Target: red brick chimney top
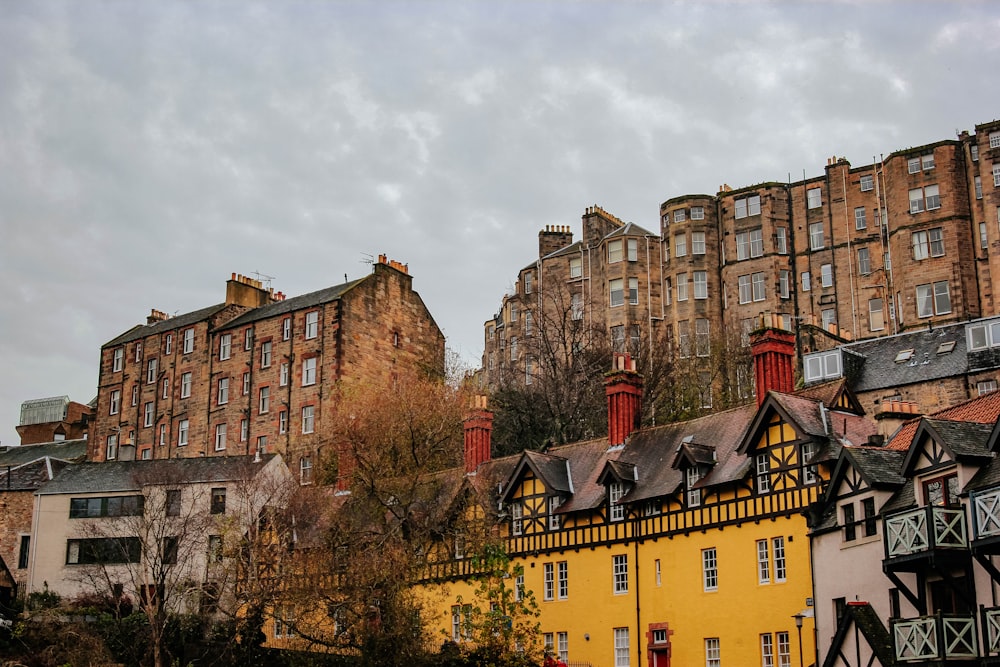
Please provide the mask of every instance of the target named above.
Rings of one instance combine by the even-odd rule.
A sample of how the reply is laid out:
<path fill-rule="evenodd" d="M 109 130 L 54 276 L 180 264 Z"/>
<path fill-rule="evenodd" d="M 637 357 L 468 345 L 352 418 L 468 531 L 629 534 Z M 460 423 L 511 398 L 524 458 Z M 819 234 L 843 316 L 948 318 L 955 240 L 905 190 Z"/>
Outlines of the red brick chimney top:
<path fill-rule="evenodd" d="M 380 254 L 378 257 L 378 264 L 386 265 L 408 275 L 408 265 L 388 258 L 385 254 Z"/>
<path fill-rule="evenodd" d="M 614 367 L 604 381 L 608 404 L 608 412 L 609 446 L 623 445 L 627 437 L 639 428 L 641 414 L 642 378 L 635 370 L 635 361 L 628 354 L 615 354 L 614 359 Z"/>
<path fill-rule="evenodd" d="M 754 367 L 755 382 L 758 406 L 762 404 L 770 390 L 786 393 L 794 391 L 795 337 L 793 333 L 779 328 L 768 327 L 751 333 L 751 349 Z"/>
<path fill-rule="evenodd" d="M 491 435 L 494 413 L 487 409 L 486 396 L 478 395 L 473 398 L 469 413 L 464 422 L 464 460 L 466 473 L 474 473 L 482 463 L 488 462 L 491 457 Z"/>

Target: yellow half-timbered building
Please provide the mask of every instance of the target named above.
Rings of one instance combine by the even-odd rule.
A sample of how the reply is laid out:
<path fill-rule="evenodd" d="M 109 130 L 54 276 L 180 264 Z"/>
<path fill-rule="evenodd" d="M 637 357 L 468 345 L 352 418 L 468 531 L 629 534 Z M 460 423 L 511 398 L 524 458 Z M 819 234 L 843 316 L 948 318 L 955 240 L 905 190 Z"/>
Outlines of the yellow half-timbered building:
<path fill-rule="evenodd" d="M 789 665 L 815 661 L 811 568 L 805 511 L 822 497 L 830 466 L 845 444 L 863 444 L 876 430 L 842 381 L 795 393 L 766 392 L 757 403 L 679 423 L 645 429 L 634 428 L 638 405 L 636 374 L 620 367 L 606 379 L 609 401 L 609 437 L 481 463 L 474 474 L 484 489 L 493 485 L 508 553 L 524 570 L 524 585 L 539 603 L 542 640 L 570 664 L 617 667 L 709 665 Z M 469 595 L 461 576 L 439 577 L 436 590 Z M 791 337 L 783 331 L 763 331 L 773 350 L 775 339 L 791 353 Z M 448 606 L 439 614 L 442 631 L 447 632 L 454 611 Z"/>

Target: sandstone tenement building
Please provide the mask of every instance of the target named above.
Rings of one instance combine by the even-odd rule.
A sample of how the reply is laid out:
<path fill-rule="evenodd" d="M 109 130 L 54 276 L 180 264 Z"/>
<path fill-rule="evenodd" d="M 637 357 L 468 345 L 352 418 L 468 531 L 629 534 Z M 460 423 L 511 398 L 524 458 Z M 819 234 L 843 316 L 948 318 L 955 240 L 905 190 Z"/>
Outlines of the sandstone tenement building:
<path fill-rule="evenodd" d="M 798 355 L 849 341 L 891 335 L 907 330 L 999 314 L 1000 306 L 993 293 L 992 278 L 1000 269 L 1000 121 L 987 122 L 952 139 L 895 151 L 875 163 L 854 167 L 844 158 L 831 157 L 822 175 L 791 183 L 767 182 L 735 189 L 724 185 L 715 193 L 669 197 L 659 207 L 660 229 L 654 234 L 592 206 L 583 214 L 583 238 L 575 243 L 569 227 L 547 228 L 539 233 L 539 257 L 520 271 L 515 292 L 504 297 L 498 314 L 486 322 L 483 367 L 486 384 L 495 384 L 506 366 L 530 383 L 536 359 L 523 354 L 525 340 L 550 318 L 554 299 L 543 296 L 546 276 L 557 276 L 558 291 L 568 292 L 573 318 L 604 328 L 619 351 L 644 337 L 669 343 L 658 348 L 680 356 L 708 356 L 709 342 L 729 328 L 745 338 L 758 314 L 771 313 L 781 316 L 784 326 L 798 329 Z"/>
<path fill-rule="evenodd" d="M 134 327 L 102 346 L 98 396 L 88 454 L 88 460 L 149 459 L 265 453 L 281 453 L 305 483 L 310 481 L 317 458 L 332 447 L 324 419 L 334 399 L 334 383 L 386 378 L 413 368 L 443 374 L 444 337 L 413 285 L 406 266 L 381 256 L 368 276 L 290 299 L 255 280 L 234 274 L 227 283 L 226 302 L 170 318 L 154 309 L 146 325 Z"/>

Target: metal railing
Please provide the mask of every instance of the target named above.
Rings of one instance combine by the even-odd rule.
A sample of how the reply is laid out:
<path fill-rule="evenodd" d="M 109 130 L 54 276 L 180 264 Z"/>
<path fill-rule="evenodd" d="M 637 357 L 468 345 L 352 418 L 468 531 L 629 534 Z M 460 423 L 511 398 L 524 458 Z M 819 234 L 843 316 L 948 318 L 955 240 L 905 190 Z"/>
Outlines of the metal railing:
<path fill-rule="evenodd" d="M 938 506 L 927 506 L 885 517 L 885 552 L 888 559 L 918 553 L 937 548 L 959 549 L 968 547 L 968 535 L 964 510 L 960 508 L 950 508 Z"/>
<path fill-rule="evenodd" d="M 965 659 L 978 657 L 977 631 L 974 617 L 970 615 L 938 614 L 911 619 L 900 619 L 892 622 L 893 645 L 896 659 L 901 662 L 913 662 L 925 660 Z"/>

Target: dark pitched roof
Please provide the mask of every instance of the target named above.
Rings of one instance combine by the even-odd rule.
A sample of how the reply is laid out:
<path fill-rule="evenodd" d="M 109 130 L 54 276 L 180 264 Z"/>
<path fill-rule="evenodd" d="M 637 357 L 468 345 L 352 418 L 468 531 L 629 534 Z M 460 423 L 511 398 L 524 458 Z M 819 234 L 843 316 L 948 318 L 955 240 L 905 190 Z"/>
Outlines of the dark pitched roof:
<path fill-rule="evenodd" d="M 971 422 L 962 422 L 925 418 L 924 422 L 933 428 L 940 437 L 943 444 L 959 458 L 968 457 L 989 458 L 990 454 L 985 445 L 993 429 L 992 424 L 982 424 Z"/>
<path fill-rule="evenodd" d="M 0 453 L 0 467 L 23 465 L 30 462 L 46 458 L 58 459 L 68 461 L 81 461 L 85 458 L 87 450 L 87 439 L 76 439 L 10 447 L 4 452 Z"/>
<path fill-rule="evenodd" d="M 605 239 L 615 238 L 621 236 L 658 236 L 634 223 L 629 222 L 613 231 L 606 236 Z"/>
<path fill-rule="evenodd" d="M 201 483 L 234 481 L 252 477 L 277 455 L 262 456 L 261 463 L 255 463 L 253 456 L 234 456 L 164 459 L 145 461 L 115 461 L 95 463 L 83 463 L 65 467 L 53 480 L 36 492 L 40 495 L 52 495 L 74 493 L 115 492 L 135 492 L 145 485 L 180 483 Z"/>
<path fill-rule="evenodd" d="M 0 493 L 10 491 L 34 491 L 47 483 L 65 467 L 73 464 L 62 460 L 45 457 L 14 467 L 0 469 Z"/>
<path fill-rule="evenodd" d="M 224 329 L 242 326 L 262 319 L 285 314 L 337 300 L 353 287 L 369 278 L 369 275 L 365 277 L 295 297 L 290 298 L 247 311 L 234 319 L 223 324 L 219 328 Z"/>
<path fill-rule="evenodd" d="M 208 319 L 226 307 L 226 303 L 211 306 L 173 317 L 147 325 L 137 325 L 114 339 L 106 343 L 102 347 L 116 346 L 131 341 L 141 339 L 154 334 L 173 330 L 189 326 Z"/>
<path fill-rule="evenodd" d="M 583 247 L 582 241 L 577 241 L 552 252 L 542 258 L 544 259 L 552 258 L 572 253 L 580 253 Z M 534 262 L 532 264 L 528 266 L 534 266 Z"/>
<path fill-rule="evenodd" d="M 964 322 L 931 329 L 925 329 L 843 345 L 843 349 L 862 356 L 865 360 L 852 383 L 853 391 L 862 392 L 902 386 L 965 374 L 969 368 L 969 363 Z M 895 362 L 898 352 L 913 348 L 913 355 L 908 361 Z M 954 347 L 948 352 L 938 353 L 939 345 L 953 341 Z"/>
<path fill-rule="evenodd" d="M 906 479 L 901 473 L 905 453 L 899 451 L 889 450 L 882 447 L 852 446 L 844 448 L 845 456 L 851 460 L 852 464 L 872 487 L 892 487 L 905 483 Z"/>

